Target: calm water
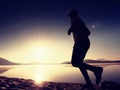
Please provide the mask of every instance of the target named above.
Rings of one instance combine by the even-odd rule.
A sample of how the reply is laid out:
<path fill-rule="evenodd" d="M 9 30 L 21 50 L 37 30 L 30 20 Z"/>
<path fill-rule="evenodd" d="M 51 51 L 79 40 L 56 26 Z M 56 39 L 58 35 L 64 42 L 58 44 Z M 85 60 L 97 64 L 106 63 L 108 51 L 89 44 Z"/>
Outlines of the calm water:
<path fill-rule="evenodd" d="M 46 81 L 63 82 L 67 82 L 80 83 L 84 83 L 84 80 L 79 70 L 80 69 L 75 68 L 70 65 L 66 65 L 58 64 L 59 65 L 55 64 L 57 65 L 22 65 L 6 66 L 0 66 L 0 76 L 4 76 L 18 78 L 32 79 L 36 81 L 36 83 L 38 83 L 42 81 Z M 96 64 L 94 65 L 102 66 L 104 68 L 103 77 L 103 81 L 106 80 L 110 80 L 115 82 L 120 83 L 120 64 Z M 94 76 L 92 72 L 88 71 L 89 74 L 91 79 L 92 79 L 93 84 L 94 82 Z"/>

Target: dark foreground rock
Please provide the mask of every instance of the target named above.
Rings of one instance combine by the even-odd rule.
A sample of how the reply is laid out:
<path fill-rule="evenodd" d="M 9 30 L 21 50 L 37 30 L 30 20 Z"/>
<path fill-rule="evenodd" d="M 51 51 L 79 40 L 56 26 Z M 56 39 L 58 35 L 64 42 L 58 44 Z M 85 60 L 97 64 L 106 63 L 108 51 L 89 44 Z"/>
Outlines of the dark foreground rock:
<path fill-rule="evenodd" d="M 114 83 L 116 82 L 109 81 L 105 81 L 101 83 L 101 89 L 104 90 L 120 90 L 120 84 Z"/>
<path fill-rule="evenodd" d="M 28 80 L 24 79 L 12 78 L 3 77 L 0 77 L 0 90 L 33 90 L 31 88 L 36 86 L 33 85 L 35 85 L 33 80 L 27 79 Z"/>
<path fill-rule="evenodd" d="M 16 78 L 0 77 L 0 90 L 90 90 L 86 88 L 85 85 L 85 84 L 68 83 L 58 82 L 44 82 L 40 83 L 42 84 L 36 85 L 34 81 L 30 79 L 24 79 Z M 115 83 L 111 81 L 106 81 L 102 82 L 100 87 L 96 86 L 95 85 L 95 90 L 120 90 L 120 84 Z"/>

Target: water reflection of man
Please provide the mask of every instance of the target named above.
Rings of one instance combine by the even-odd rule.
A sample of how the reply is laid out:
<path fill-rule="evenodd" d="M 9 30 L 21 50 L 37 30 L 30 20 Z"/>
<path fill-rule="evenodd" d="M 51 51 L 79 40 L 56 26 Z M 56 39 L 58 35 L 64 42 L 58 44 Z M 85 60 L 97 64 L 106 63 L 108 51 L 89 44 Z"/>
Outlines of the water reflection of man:
<path fill-rule="evenodd" d="M 77 10 L 71 10 L 69 14 L 69 16 L 71 20 L 71 26 L 69 30 L 68 31 L 68 35 L 71 35 L 71 33 L 73 34 L 74 42 L 75 42 L 74 45 L 73 49 L 72 58 L 71 62 L 73 66 L 79 68 L 82 73 L 82 74 L 84 77 L 86 82 L 86 86 L 89 88 L 92 88 L 93 90 L 93 86 L 91 82 L 91 81 L 87 72 L 87 70 L 89 70 L 93 72 L 96 78 L 96 84 L 99 84 L 102 78 L 102 76 L 103 68 L 101 67 L 97 67 L 90 65 L 87 64 L 83 62 L 83 61 L 90 46 L 90 42 L 89 38 L 90 32 L 88 28 L 87 28 L 85 24 L 78 15 L 78 14 Z"/>

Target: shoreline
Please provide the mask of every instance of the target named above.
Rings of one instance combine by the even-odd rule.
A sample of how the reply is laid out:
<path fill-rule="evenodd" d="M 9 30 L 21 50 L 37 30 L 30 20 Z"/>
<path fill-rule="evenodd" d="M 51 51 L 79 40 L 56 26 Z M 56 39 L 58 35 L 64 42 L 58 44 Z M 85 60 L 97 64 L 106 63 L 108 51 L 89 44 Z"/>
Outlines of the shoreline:
<path fill-rule="evenodd" d="M 39 84 L 35 84 L 35 81 L 31 79 L 16 78 L 12 78 L 3 76 L 0 76 L 0 90 L 86 90 L 86 87 L 84 83 L 75 83 L 59 82 L 52 82 L 52 81 L 50 82 L 44 81 Z M 101 86 L 97 86 L 93 85 L 95 86 L 95 90 L 120 90 L 120 84 L 114 83 L 116 82 L 108 81 L 103 81 L 101 84 Z"/>

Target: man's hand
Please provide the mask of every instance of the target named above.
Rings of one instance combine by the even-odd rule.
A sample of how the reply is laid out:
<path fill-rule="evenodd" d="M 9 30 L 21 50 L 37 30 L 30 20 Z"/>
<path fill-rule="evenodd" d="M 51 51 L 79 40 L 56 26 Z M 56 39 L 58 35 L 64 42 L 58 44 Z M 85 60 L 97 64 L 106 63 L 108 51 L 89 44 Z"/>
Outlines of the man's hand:
<path fill-rule="evenodd" d="M 68 35 L 71 35 L 71 30 L 69 28 L 68 33 Z"/>

